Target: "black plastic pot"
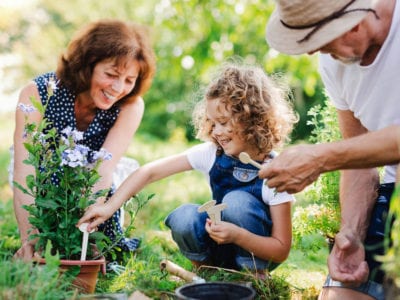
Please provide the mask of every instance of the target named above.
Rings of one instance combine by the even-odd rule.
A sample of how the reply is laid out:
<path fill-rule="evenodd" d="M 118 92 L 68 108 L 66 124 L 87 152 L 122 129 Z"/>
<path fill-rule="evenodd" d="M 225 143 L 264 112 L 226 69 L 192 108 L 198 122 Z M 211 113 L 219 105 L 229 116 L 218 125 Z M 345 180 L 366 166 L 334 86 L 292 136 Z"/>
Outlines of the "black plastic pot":
<path fill-rule="evenodd" d="M 211 300 L 249 300 L 254 299 L 255 295 L 255 291 L 250 287 L 244 285 L 232 283 L 218 282 L 212 282 L 208 283 L 195 283 L 185 285 L 178 288 L 175 292 L 178 299 L 185 300 L 193 300 L 197 299 L 200 300 L 204 299 Z"/>

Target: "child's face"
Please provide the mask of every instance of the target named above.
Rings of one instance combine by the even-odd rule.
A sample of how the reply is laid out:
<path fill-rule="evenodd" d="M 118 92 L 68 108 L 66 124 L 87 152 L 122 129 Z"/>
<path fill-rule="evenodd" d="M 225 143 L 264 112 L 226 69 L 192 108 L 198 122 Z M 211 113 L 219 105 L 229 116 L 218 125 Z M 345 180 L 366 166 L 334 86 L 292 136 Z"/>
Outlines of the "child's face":
<path fill-rule="evenodd" d="M 226 154 L 231 156 L 238 157 L 240 152 L 248 152 L 251 156 L 254 152 L 253 148 L 238 134 L 241 128 L 234 128 L 231 119 L 231 114 L 225 107 L 218 99 L 207 100 L 206 110 L 208 119 L 213 123 L 212 136 L 223 149 Z"/>

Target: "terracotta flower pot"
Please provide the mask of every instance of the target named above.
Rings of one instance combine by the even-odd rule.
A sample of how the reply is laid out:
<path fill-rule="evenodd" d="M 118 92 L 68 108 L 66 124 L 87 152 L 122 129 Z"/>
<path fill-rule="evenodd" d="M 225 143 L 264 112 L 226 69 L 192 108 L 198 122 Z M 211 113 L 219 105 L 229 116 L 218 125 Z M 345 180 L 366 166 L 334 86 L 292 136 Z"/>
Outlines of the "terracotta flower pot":
<path fill-rule="evenodd" d="M 106 272 L 105 264 L 106 262 L 104 257 L 103 257 L 97 260 L 87 260 L 83 261 L 79 260 L 60 260 L 60 269 L 63 271 L 67 271 L 70 267 L 75 266 L 80 266 L 80 271 L 76 278 L 74 279 L 73 284 L 80 289 L 83 293 L 94 293 L 96 285 L 98 276 L 98 272 L 101 271 L 104 275 Z M 41 264 L 45 264 L 46 262 L 44 258 L 37 258 L 36 261 Z"/>

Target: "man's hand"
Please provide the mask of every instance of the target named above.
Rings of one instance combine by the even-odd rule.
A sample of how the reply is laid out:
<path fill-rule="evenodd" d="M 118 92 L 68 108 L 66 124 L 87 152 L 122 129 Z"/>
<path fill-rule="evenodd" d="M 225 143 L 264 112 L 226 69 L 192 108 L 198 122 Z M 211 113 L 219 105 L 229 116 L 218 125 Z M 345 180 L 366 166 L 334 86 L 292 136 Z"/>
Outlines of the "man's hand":
<path fill-rule="evenodd" d="M 354 235 L 340 232 L 336 235 L 334 247 L 328 258 L 328 263 L 329 273 L 332 279 L 339 281 L 350 286 L 358 286 L 368 280 L 369 270 L 367 263 L 365 260 L 365 251 L 362 242 Z"/>
<path fill-rule="evenodd" d="M 318 156 L 316 155 L 317 145 L 296 145 L 288 148 L 268 163 L 263 165 L 262 169 L 259 172 L 259 177 L 267 179 L 267 183 L 270 188 L 275 188 L 277 192 L 281 192 L 296 193 L 301 191 L 308 185 L 315 181 L 322 172 L 323 163 L 318 161 Z"/>

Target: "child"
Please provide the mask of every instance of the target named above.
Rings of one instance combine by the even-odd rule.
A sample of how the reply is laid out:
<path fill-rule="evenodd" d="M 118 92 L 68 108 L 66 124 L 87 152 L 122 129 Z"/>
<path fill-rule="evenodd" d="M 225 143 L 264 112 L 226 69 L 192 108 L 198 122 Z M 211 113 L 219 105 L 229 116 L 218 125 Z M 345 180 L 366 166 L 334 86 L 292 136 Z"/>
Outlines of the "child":
<path fill-rule="evenodd" d="M 248 164 L 241 163 L 238 158 L 240 152 L 245 151 L 255 160 L 261 163 L 269 161 L 272 149 L 281 145 L 287 137 L 297 119 L 285 98 L 285 94 L 260 68 L 228 64 L 223 67 L 219 76 L 209 85 L 204 99 L 198 104 L 194 113 L 194 121 L 199 139 L 206 141 L 182 153 L 148 163 L 129 176 L 107 203 L 91 205 L 78 223 L 90 222 L 89 229 L 94 228 L 106 220 L 132 196 L 136 194 L 148 184 L 174 174 L 194 169 L 202 171 L 209 181 L 213 198 L 219 203 L 226 203 L 227 207 L 222 213 L 222 222 L 212 223 L 206 212 L 198 213 L 199 204 L 184 204 L 168 215 L 165 222 L 172 232 L 172 236 L 183 254 L 197 266 L 204 264 L 210 264 L 228 268 L 259 270 L 272 269 L 287 258 L 291 245 L 291 203 L 294 197 L 285 193 L 276 193 L 265 185 L 262 179 L 258 178 L 258 169 Z"/>

